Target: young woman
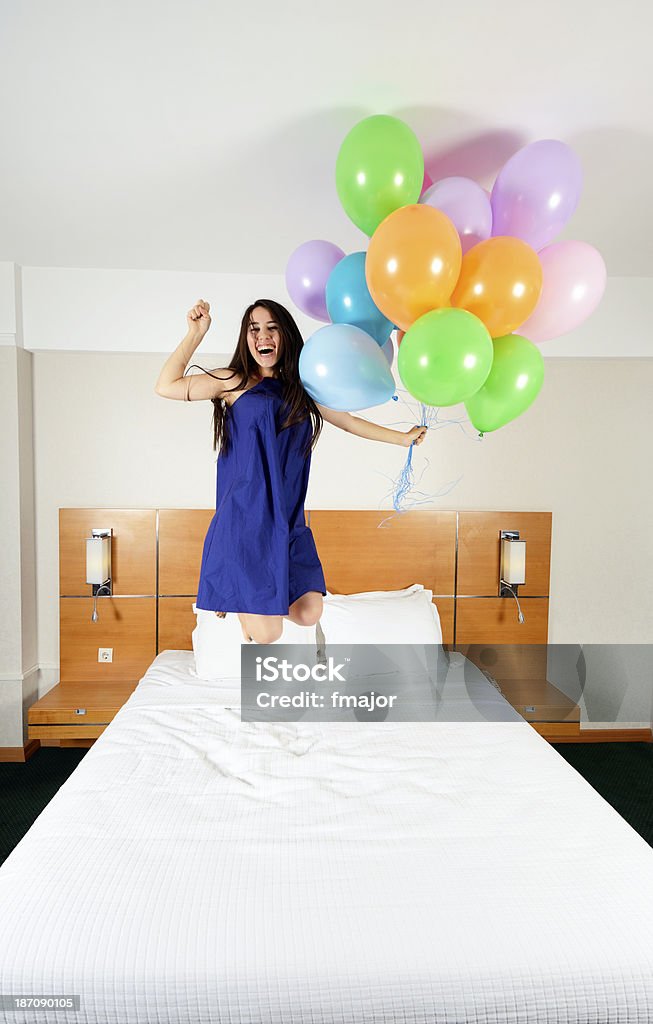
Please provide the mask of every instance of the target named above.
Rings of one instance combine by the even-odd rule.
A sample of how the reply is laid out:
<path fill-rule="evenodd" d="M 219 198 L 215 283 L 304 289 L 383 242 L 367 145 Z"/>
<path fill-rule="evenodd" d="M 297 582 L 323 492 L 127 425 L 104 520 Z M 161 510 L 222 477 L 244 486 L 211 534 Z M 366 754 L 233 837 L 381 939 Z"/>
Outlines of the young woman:
<path fill-rule="evenodd" d="M 220 448 L 217 467 L 216 513 L 210 523 L 204 543 L 196 605 L 224 617 L 227 612 L 237 612 L 245 639 L 270 644 L 282 636 L 283 616 L 300 625 L 314 625 L 321 616 L 326 584 L 311 531 L 305 524 L 304 507 L 312 453 L 324 420 L 356 436 L 405 446 L 422 443 L 427 429 L 421 425 L 404 432 L 377 425 L 347 412 L 337 412 L 314 402 L 302 386 L 298 369 L 303 340 L 293 317 L 282 305 L 270 299 L 258 299 L 243 314 L 238 343 L 229 366 L 186 376 L 189 360 L 211 326 L 210 305 L 202 299 L 187 313 L 188 333 L 164 365 L 154 390 L 163 397 L 185 401 L 206 400 L 213 401 L 214 450 Z"/>

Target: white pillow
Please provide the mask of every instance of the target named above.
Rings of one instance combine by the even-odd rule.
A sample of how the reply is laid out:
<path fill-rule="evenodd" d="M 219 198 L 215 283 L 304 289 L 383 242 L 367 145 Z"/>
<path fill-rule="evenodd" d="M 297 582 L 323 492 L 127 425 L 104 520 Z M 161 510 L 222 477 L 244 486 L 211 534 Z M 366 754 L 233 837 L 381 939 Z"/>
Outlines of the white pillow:
<path fill-rule="evenodd" d="M 212 611 L 197 608 L 194 602 L 192 607 L 196 617 L 196 626 L 192 633 L 192 639 L 197 677 L 210 681 L 236 677 L 240 680 L 241 670 L 241 645 L 245 643 L 240 621 L 236 613 L 227 613 L 224 618 L 220 618 Z M 299 626 L 284 617 L 282 636 L 274 643 L 281 644 L 315 644 L 315 626 Z"/>
<path fill-rule="evenodd" d="M 328 591 L 324 601 L 324 609 L 320 622 L 326 641 L 333 643 L 368 643 L 372 644 L 395 643 L 442 644 L 442 630 L 437 606 L 432 601 L 433 593 L 418 583 L 402 590 L 366 592 L 344 595 L 335 595 Z"/>

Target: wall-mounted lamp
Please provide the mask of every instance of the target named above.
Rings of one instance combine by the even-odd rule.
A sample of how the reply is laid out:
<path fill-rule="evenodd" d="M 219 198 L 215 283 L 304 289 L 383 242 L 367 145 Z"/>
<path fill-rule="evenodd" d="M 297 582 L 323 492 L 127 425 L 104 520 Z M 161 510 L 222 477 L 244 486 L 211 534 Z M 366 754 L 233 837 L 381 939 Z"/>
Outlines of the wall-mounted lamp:
<path fill-rule="evenodd" d="M 97 595 L 112 596 L 111 559 L 111 549 L 112 529 L 108 529 L 93 529 L 91 537 L 86 539 L 86 582 L 91 585 L 94 601 L 92 619 L 93 623 L 98 621 L 97 606 Z"/>
<path fill-rule="evenodd" d="M 526 583 L 526 540 L 519 540 L 519 531 L 500 531 L 500 541 L 501 547 L 499 597 L 514 597 L 518 607 L 518 621 L 523 624 L 524 618 L 518 599 L 518 586 Z"/>

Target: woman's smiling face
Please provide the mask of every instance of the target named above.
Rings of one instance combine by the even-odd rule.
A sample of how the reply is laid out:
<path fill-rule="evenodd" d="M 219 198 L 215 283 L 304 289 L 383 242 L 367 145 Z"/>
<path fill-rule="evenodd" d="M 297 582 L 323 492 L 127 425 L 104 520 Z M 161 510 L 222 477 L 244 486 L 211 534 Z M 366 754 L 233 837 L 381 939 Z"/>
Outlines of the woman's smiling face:
<path fill-rule="evenodd" d="M 270 313 L 265 307 L 257 306 L 251 313 L 247 336 L 249 351 L 260 368 L 272 368 L 278 360 L 281 352 L 281 332 L 279 326 Z"/>

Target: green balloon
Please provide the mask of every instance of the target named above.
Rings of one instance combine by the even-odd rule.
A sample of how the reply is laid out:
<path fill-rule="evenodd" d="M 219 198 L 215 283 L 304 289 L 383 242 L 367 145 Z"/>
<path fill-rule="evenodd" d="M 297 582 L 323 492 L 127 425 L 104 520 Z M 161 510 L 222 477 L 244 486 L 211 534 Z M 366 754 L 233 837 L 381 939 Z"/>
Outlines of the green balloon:
<path fill-rule="evenodd" d="M 494 431 L 521 415 L 533 402 L 541 389 L 544 377 L 544 362 L 539 348 L 529 340 L 516 333 L 493 339 L 494 359 L 491 371 L 483 386 L 464 403 L 473 426 L 482 432 Z"/>
<path fill-rule="evenodd" d="M 352 128 L 341 145 L 336 164 L 336 184 L 338 195 L 347 215 L 366 235 L 371 236 L 384 218 L 404 205 L 417 203 L 421 193 L 424 177 L 424 160 L 420 143 L 411 129 L 403 121 L 388 115 L 374 115 L 359 122 Z"/>
<path fill-rule="evenodd" d="M 428 312 L 415 321 L 403 338 L 399 347 L 397 362 L 400 377 L 409 392 L 421 402 L 434 406 L 454 405 L 463 401 L 481 388 L 491 371 L 493 358 L 493 346 L 491 337 L 483 322 L 470 312 L 457 308 L 443 308 Z"/>

